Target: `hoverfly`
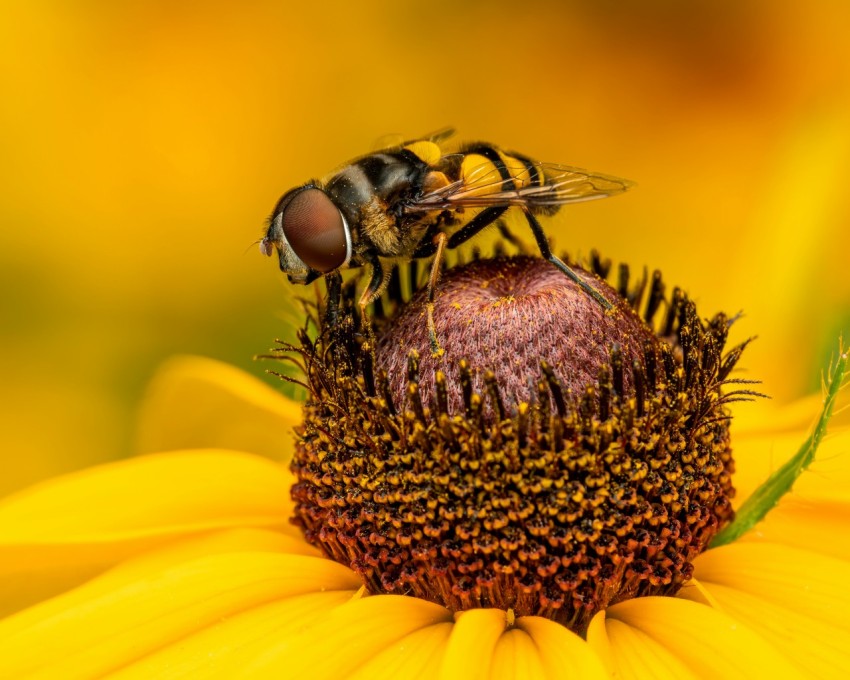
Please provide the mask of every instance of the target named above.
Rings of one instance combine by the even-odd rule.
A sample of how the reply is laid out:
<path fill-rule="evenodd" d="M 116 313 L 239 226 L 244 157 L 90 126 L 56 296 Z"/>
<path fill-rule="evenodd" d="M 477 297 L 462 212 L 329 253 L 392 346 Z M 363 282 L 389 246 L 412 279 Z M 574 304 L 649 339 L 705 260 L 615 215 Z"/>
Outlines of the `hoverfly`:
<path fill-rule="evenodd" d="M 369 265 L 372 277 L 359 299 L 360 314 L 365 318 L 365 308 L 383 292 L 397 260 L 434 257 L 428 284 L 428 323 L 432 350 L 439 351 L 433 324 L 433 298 L 444 248 L 456 248 L 490 224 L 498 223 L 508 209 L 521 209 L 542 255 L 607 310 L 612 305 L 552 252 L 538 217 L 553 215 L 564 204 L 604 198 L 623 192 L 632 185 L 629 181 L 562 165 L 537 162 L 525 156 L 484 143 L 466 143 L 458 153 L 443 153 L 440 144 L 454 133 L 450 129 L 355 159 L 324 179 L 310 181 L 283 194 L 273 211 L 259 250 L 269 257 L 277 250 L 280 268 L 293 283 L 307 284 L 322 276 L 328 277 L 329 307 L 338 303 L 330 299 L 339 286 L 341 270 Z"/>

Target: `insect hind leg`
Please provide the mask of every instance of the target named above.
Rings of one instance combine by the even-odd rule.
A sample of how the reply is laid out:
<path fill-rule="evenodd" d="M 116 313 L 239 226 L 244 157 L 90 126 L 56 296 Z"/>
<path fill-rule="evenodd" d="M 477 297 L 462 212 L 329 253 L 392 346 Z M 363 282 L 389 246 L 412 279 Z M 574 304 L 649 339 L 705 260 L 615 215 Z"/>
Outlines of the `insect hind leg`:
<path fill-rule="evenodd" d="M 606 310 L 612 309 L 612 304 L 600 293 L 583 279 L 572 269 L 552 252 L 545 234 L 539 222 L 533 214 L 527 208 L 523 211 L 533 233 L 542 256 L 559 269 L 580 287 L 583 291 L 589 295 Z"/>

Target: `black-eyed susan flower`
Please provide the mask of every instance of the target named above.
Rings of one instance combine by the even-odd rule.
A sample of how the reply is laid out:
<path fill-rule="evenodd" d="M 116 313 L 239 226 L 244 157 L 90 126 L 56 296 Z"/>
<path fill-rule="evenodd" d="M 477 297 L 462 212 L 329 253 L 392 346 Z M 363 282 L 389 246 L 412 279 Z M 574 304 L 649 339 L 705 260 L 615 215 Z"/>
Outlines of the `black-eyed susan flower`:
<path fill-rule="evenodd" d="M 804 458 L 819 446 L 818 475 L 804 474 L 768 517 L 733 542 L 719 532 L 732 523 L 733 481 L 743 499 L 804 440 L 798 416 L 773 415 L 779 427 L 757 423 L 730 445 L 728 410 L 737 351 L 726 352 L 726 317 L 703 321 L 681 291 L 664 304 L 661 281 L 603 290 L 619 303 L 609 315 L 532 260 L 479 262 L 444 278 L 436 319 L 446 358 L 431 359 L 417 303 L 379 314 L 377 347 L 351 316 L 290 348 L 302 357 L 308 396 L 296 439 L 292 470 L 259 454 L 291 448 L 290 428 L 301 420 L 293 404 L 235 370 L 201 358 L 176 360 L 157 381 L 144 412 L 145 446 L 156 449 L 183 447 L 50 480 L 0 504 L 0 604 L 0 677 L 257 677 L 368 678 L 841 676 L 848 668 L 845 580 L 849 575 L 847 474 L 840 456 L 850 445 L 850 430 L 842 427 L 823 443 L 823 421 L 804 445 Z M 826 410 L 832 409 L 839 375 L 834 376 Z"/>

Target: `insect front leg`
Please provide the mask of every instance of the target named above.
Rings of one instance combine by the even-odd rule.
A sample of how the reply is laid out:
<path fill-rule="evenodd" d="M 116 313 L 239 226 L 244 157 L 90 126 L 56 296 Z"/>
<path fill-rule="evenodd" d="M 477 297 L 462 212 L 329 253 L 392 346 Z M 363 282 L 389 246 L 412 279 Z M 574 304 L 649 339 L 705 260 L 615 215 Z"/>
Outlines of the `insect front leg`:
<path fill-rule="evenodd" d="M 367 306 L 380 296 L 384 289 L 387 278 L 384 268 L 377 256 L 373 256 L 367 258 L 371 268 L 371 277 L 369 283 L 361 295 L 358 303 L 360 314 L 361 325 L 365 331 L 370 350 L 374 351 L 374 333 L 371 321 L 366 312 Z"/>
<path fill-rule="evenodd" d="M 426 305 L 429 340 L 432 356 L 436 358 L 441 357 L 444 353 L 438 342 L 433 314 L 434 306 L 435 291 L 441 267 L 445 247 L 453 248 L 471 238 L 485 227 L 499 219 L 506 210 L 507 206 L 495 206 L 483 210 L 457 232 L 448 239 L 444 232 L 437 232 L 430 241 L 424 241 L 416 251 L 415 256 L 427 256 L 434 253 L 427 289 L 428 299 Z"/>
<path fill-rule="evenodd" d="M 526 207 L 524 213 L 533 233 L 542 256 L 564 273 L 606 310 L 610 310 L 612 307 L 611 303 L 594 288 L 581 278 L 565 263 L 552 252 L 545 234 L 539 222 Z"/>
<path fill-rule="evenodd" d="M 324 318 L 323 325 L 332 328 L 336 326 L 338 322 L 342 283 L 342 276 L 337 270 L 326 275 L 325 279 L 327 290 L 327 298 L 325 303 Z"/>

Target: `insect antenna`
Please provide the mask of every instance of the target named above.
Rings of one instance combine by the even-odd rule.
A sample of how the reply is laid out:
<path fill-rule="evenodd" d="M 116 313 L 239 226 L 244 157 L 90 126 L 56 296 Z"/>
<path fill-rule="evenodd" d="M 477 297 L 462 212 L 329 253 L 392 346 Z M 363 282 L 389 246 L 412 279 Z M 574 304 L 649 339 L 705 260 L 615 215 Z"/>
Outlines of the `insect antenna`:
<path fill-rule="evenodd" d="M 243 257 L 253 248 L 259 244 L 264 240 L 263 237 L 261 237 L 252 242 L 243 252 Z"/>

